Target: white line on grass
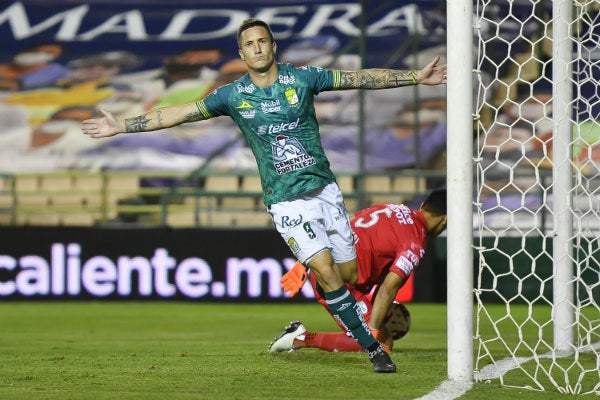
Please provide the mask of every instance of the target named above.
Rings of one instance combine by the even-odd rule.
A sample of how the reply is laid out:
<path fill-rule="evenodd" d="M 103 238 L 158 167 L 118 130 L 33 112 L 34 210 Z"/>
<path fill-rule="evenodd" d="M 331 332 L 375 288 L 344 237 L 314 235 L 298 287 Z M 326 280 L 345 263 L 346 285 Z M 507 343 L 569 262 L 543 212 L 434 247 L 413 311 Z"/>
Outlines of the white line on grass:
<path fill-rule="evenodd" d="M 434 391 L 427 394 L 414 400 L 452 400 L 462 396 L 473 386 L 473 382 L 457 381 L 446 380 L 439 385 Z"/>
<path fill-rule="evenodd" d="M 457 381 L 445 380 L 435 390 L 414 400 L 453 400 L 460 397 L 473 387 L 473 382 Z M 534 359 L 534 357 L 510 357 L 484 367 L 479 371 L 476 377 L 476 381 L 482 381 L 498 379 L 509 371 L 518 367 L 522 364 Z M 537 358 L 559 358 L 571 355 L 573 352 L 550 352 L 537 356 Z M 580 349 L 580 352 L 588 352 L 600 349 L 600 342 L 597 342 Z"/>

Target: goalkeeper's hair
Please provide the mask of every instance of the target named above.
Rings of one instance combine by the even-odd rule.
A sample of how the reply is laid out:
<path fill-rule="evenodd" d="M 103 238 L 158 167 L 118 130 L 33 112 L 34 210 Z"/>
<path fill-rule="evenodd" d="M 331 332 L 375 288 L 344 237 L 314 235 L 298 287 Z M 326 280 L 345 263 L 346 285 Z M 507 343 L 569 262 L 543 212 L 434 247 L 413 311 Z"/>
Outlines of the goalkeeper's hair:
<path fill-rule="evenodd" d="M 445 189 L 438 189 L 431 192 L 430 193 L 423 202 L 421 206 L 422 210 L 426 211 L 435 216 L 446 215 L 447 213 L 447 193 Z"/>

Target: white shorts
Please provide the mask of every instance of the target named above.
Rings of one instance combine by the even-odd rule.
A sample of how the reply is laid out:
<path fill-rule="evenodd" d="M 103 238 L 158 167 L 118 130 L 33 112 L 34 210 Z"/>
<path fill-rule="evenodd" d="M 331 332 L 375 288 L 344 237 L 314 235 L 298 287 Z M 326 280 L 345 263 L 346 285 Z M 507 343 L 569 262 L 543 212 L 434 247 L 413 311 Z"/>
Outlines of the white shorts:
<path fill-rule="evenodd" d="M 297 197 L 291 200 L 277 203 L 270 206 L 268 210 L 272 217 L 277 230 L 283 238 L 298 260 L 306 265 L 316 255 L 324 250 L 329 250 L 335 262 L 340 263 L 350 261 L 356 258 L 353 233 L 350 226 L 349 216 L 344 204 L 342 193 L 336 183 L 331 183 L 322 188 Z"/>

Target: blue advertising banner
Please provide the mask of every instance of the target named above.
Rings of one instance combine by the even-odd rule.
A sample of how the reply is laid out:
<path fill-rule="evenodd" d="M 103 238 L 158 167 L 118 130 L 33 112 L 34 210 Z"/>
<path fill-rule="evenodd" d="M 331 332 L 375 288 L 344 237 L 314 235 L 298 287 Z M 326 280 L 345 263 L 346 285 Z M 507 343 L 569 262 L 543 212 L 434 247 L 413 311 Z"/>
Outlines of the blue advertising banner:
<path fill-rule="evenodd" d="M 220 49 L 228 58 L 237 58 L 236 30 L 245 18 L 260 18 L 270 23 L 276 40 L 283 51 L 299 41 L 324 36 L 331 36 L 337 42 L 321 48 L 332 52 L 361 37 L 361 1 L 325 0 L 291 1 L 259 0 L 254 2 L 223 0 L 219 1 L 207 0 L 203 1 L 175 0 L 167 2 L 152 0 L 145 1 L 129 0 L 120 1 L 92 0 L 84 3 L 67 0 L 26 0 L 10 2 L 0 12 L 0 36 L 3 50 L 0 61 L 7 62 L 12 55 L 25 47 L 41 43 L 59 43 L 65 47 L 64 61 L 113 50 L 126 50 L 141 58 L 151 66 L 158 66 L 165 56 L 196 47 Z M 405 1 L 366 1 L 365 21 L 369 56 L 368 62 L 378 60 L 377 65 L 381 65 L 382 60 L 400 49 L 410 36 L 419 36 L 426 43 L 440 43 L 439 20 L 443 18 L 440 8 L 443 4 L 438 0 Z"/>

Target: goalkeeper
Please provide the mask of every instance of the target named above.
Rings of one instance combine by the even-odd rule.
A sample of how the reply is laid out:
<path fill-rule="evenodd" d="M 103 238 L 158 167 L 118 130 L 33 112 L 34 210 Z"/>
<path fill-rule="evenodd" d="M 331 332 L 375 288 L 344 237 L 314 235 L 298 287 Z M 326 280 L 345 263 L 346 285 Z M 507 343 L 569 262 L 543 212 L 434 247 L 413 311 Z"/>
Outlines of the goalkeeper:
<path fill-rule="evenodd" d="M 408 311 L 401 305 L 394 302 L 397 293 L 424 255 L 427 237 L 436 237 L 445 230 L 447 222 L 446 190 L 436 190 L 429 194 L 418 210 L 409 208 L 405 205 L 385 204 L 376 205 L 358 212 L 352 217 L 351 224 L 355 239 L 358 261 L 358 267 L 346 285 L 352 295 L 356 298 L 357 308 L 362 312 L 374 335 L 388 351 L 392 349 L 393 342 L 407 332 L 391 332 L 386 317 L 409 318 Z M 344 332 L 307 332 L 302 322 L 294 321 L 268 347 L 269 352 L 291 351 L 304 347 L 312 347 L 330 351 L 361 351 L 360 347 L 340 321 L 333 318 Z M 282 288 L 292 296 L 300 290 L 308 277 L 306 268 L 297 261 L 292 269 L 281 278 Z M 331 313 L 323 297 L 323 291 L 311 273 L 310 281 L 317 299 Z"/>

